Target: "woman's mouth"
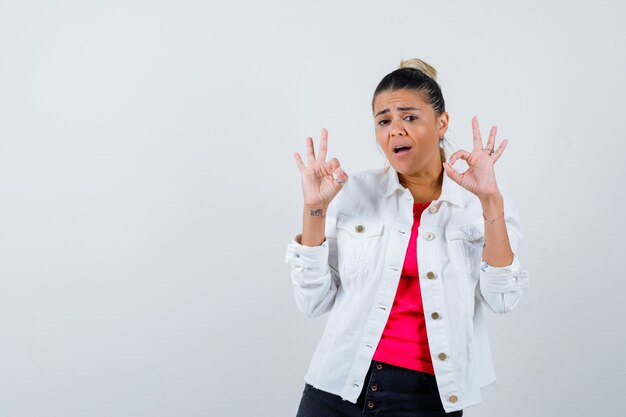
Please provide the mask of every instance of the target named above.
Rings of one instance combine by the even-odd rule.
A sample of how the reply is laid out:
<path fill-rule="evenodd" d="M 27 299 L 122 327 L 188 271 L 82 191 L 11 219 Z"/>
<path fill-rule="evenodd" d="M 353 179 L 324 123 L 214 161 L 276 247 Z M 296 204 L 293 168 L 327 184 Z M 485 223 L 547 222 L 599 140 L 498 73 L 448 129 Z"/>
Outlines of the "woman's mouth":
<path fill-rule="evenodd" d="M 393 148 L 393 152 L 396 154 L 404 154 L 410 151 L 411 147 L 406 145 L 398 145 Z"/>

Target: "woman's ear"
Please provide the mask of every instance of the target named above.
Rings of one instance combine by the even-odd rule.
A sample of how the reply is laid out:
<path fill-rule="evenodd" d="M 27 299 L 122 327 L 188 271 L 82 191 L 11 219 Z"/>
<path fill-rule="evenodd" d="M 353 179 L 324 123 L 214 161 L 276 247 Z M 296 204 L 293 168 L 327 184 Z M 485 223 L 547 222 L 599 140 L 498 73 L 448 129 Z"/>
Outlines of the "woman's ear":
<path fill-rule="evenodd" d="M 437 121 L 439 134 L 440 137 L 444 136 L 448 128 L 449 120 L 449 115 L 448 113 L 444 111 L 437 117 Z"/>

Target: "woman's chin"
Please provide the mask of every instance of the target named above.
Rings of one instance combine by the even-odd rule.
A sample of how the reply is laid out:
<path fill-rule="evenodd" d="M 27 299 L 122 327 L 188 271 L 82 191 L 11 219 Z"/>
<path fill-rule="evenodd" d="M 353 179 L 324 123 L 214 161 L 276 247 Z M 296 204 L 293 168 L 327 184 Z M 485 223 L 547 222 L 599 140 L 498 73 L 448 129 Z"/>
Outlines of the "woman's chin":
<path fill-rule="evenodd" d="M 414 167 L 409 166 L 409 164 L 403 163 L 399 163 L 395 161 L 394 162 L 390 162 L 391 167 L 400 175 L 409 175 L 415 171 Z"/>
<path fill-rule="evenodd" d="M 422 176 L 426 174 L 435 174 L 443 170 L 438 159 L 435 166 L 434 161 L 420 161 L 405 159 L 397 160 L 399 159 L 388 159 L 389 164 L 399 175 L 406 176 Z"/>

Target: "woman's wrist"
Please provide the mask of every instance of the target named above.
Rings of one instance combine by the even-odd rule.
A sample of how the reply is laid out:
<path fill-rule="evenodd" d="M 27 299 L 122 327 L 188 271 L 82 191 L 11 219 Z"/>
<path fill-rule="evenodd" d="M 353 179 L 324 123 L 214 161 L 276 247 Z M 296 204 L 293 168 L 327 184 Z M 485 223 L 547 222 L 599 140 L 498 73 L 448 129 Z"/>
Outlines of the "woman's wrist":
<path fill-rule="evenodd" d="M 304 214 L 313 217 L 320 217 L 324 218 L 326 216 L 327 208 L 328 210 L 328 205 L 320 204 L 306 204 L 305 202 L 304 207 Z"/>
<path fill-rule="evenodd" d="M 325 241 L 325 219 L 328 206 L 324 204 L 305 204 L 304 207 L 303 218 L 302 245 L 309 246 L 319 246 Z"/>
<path fill-rule="evenodd" d="M 504 204 L 502 195 L 499 192 L 492 195 L 485 197 L 480 198 L 481 206 L 482 206 L 484 218 L 491 224 L 494 220 L 502 216 L 504 211 Z"/>

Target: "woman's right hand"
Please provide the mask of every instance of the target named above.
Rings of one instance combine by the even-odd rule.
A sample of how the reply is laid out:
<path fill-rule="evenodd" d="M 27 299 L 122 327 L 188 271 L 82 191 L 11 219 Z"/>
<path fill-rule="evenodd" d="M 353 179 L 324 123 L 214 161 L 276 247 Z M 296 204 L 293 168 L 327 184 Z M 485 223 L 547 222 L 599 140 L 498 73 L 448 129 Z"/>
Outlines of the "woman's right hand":
<path fill-rule="evenodd" d="M 342 169 L 338 160 L 333 158 L 327 162 L 325 161 L 327 150 L 328 133 L 326 129 L 322 129 L 319 155 L 316 160 L 312 137 L 308 137 L 306 144 L 307 148 L 308 166 L 305 165 L 299 153 L 295 152 L 294 156 L 302 177 L 302 186 L 305 206 L 316 207 L 327 207 L 342 188 L 343 184 L 348 179 L 348 175 Z"/>

